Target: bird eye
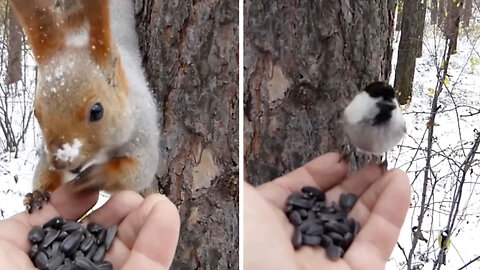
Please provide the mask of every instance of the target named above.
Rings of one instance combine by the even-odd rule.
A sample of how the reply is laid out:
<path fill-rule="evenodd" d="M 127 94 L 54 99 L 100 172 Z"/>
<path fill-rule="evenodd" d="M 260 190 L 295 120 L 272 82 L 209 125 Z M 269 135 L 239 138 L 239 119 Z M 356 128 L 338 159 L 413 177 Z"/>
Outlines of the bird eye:
<path fill-rule="evenodd" d="M 101 103 L 96 103 L 91 107 L 90 114 L 90 122 L 92 122 L 99 121 L 103 116 L 103 107 Z"/>

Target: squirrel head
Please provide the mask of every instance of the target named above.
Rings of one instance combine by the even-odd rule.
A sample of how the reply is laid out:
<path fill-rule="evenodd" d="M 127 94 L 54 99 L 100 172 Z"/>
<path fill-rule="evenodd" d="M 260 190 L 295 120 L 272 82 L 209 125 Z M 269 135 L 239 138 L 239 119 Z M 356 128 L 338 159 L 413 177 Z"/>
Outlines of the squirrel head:
<path fill-rule="evenodd" d="M 109 8 L 109 0 L 99 0 L 68 1 L 68 5 L 58 5 L 49 0 L 12 0 L 12 5 L 28 37 L 39 68 L 39 76 L 34 104 L 35 114 L 43 134 L 44 146 L 51 165 L 54 169 L 77 170 L 97 156 L 127 141 L 133 130 L 133 123 L 130 119 L 130 108 L 128 87 L 119 55 L 111 39 Z M 60 11 L 59 6 L 63 7 Z"/>

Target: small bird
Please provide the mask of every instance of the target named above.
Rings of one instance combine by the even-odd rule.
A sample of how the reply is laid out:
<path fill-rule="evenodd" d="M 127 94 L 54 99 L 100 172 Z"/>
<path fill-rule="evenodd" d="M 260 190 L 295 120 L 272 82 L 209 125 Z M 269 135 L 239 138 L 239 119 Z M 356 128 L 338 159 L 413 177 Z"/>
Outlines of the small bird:
<path fill-rule="evenodd" d="M 413 226 L 415 227 L 412 227 L 412 232 L 415 238 L 419 239 L 420 240 L 425 242 L 426 243 L 429 241 L 425 238 L 420 230 L 419 231 L 417 226 Z"/>
<path fill-rule="evenodd" d="M 395 97 L 395 91 L 391 86 L 384 82 L 373 82 L 365 87 L 363 91 L 357 94 L 344 111 L 343 116 L 343 123 L 345 131 L 353 144 L 361 151 L 366 153 L 380 156 L 397 145 L 406 133 L 406 124 L 399 107 L 399 103 Z"/>
<path fill-rule="evenodd" d="M 439 258 L 439 263 L 442 264 L 446 265 L 446 254 L 448 251 L 451 243 L 449 235 L 449 230 L 445 229 L 447 230 L 442 231 L 438 238 L 438 243 L 440 247 L 443 251 L 441 254 L 441 256 Z"/>

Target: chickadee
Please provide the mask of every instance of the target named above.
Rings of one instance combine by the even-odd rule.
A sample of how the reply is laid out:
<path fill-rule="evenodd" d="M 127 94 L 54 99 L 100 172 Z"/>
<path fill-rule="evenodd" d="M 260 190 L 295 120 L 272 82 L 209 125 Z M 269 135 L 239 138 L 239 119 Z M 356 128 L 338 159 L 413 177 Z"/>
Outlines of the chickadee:
<path fill-rule="evenodd" d="M 373 82 L 365 87 L 363 91 L 356 95 L 344 111 L 343 116 L 344 129 L 352 142 L 358 149 L 364 152 L 375 155 L 381 155 L 394 147 L 403 137 L 406 132 L 406 125 L 398 104 L 393 87 L 383 82 Z"/>
<path fill-rule="evenodd" d="M 419 231 L 417 226 L 413 226 L 415 227 L 412 227 L 412 232 L 415 238 L 416 238 L 427 243 L 428 241 L 423 235 L 421 231 L 420 230 Z"/>
<path fill-rule="evenodd" d="M 441 249 L 443 249 L 443 251 L 440 257 L 439 258 L 439 263 L 442 264 L 446 265 L 446 253 L 448 252 L 451 242 L 449 236 L 448 238 L 449 232 L 448 230 L 444 230 L 439 236 L 438 239 L 438 243 Z"/>

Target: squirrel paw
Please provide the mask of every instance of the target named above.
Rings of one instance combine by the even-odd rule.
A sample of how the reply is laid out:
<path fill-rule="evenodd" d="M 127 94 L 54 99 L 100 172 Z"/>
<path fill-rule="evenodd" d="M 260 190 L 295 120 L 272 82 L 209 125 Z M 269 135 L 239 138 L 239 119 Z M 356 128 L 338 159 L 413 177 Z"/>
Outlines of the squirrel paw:
<path fill-rule="evenodd" d="M 36 210 L 40 210 L 42 207 L 44 202 L 48 202 L 50 198 L 50 192 L 43 190 L 36 190 L 31 193 L 27 193 L 24 199 L 24 205 L 29 214 Z"/>

